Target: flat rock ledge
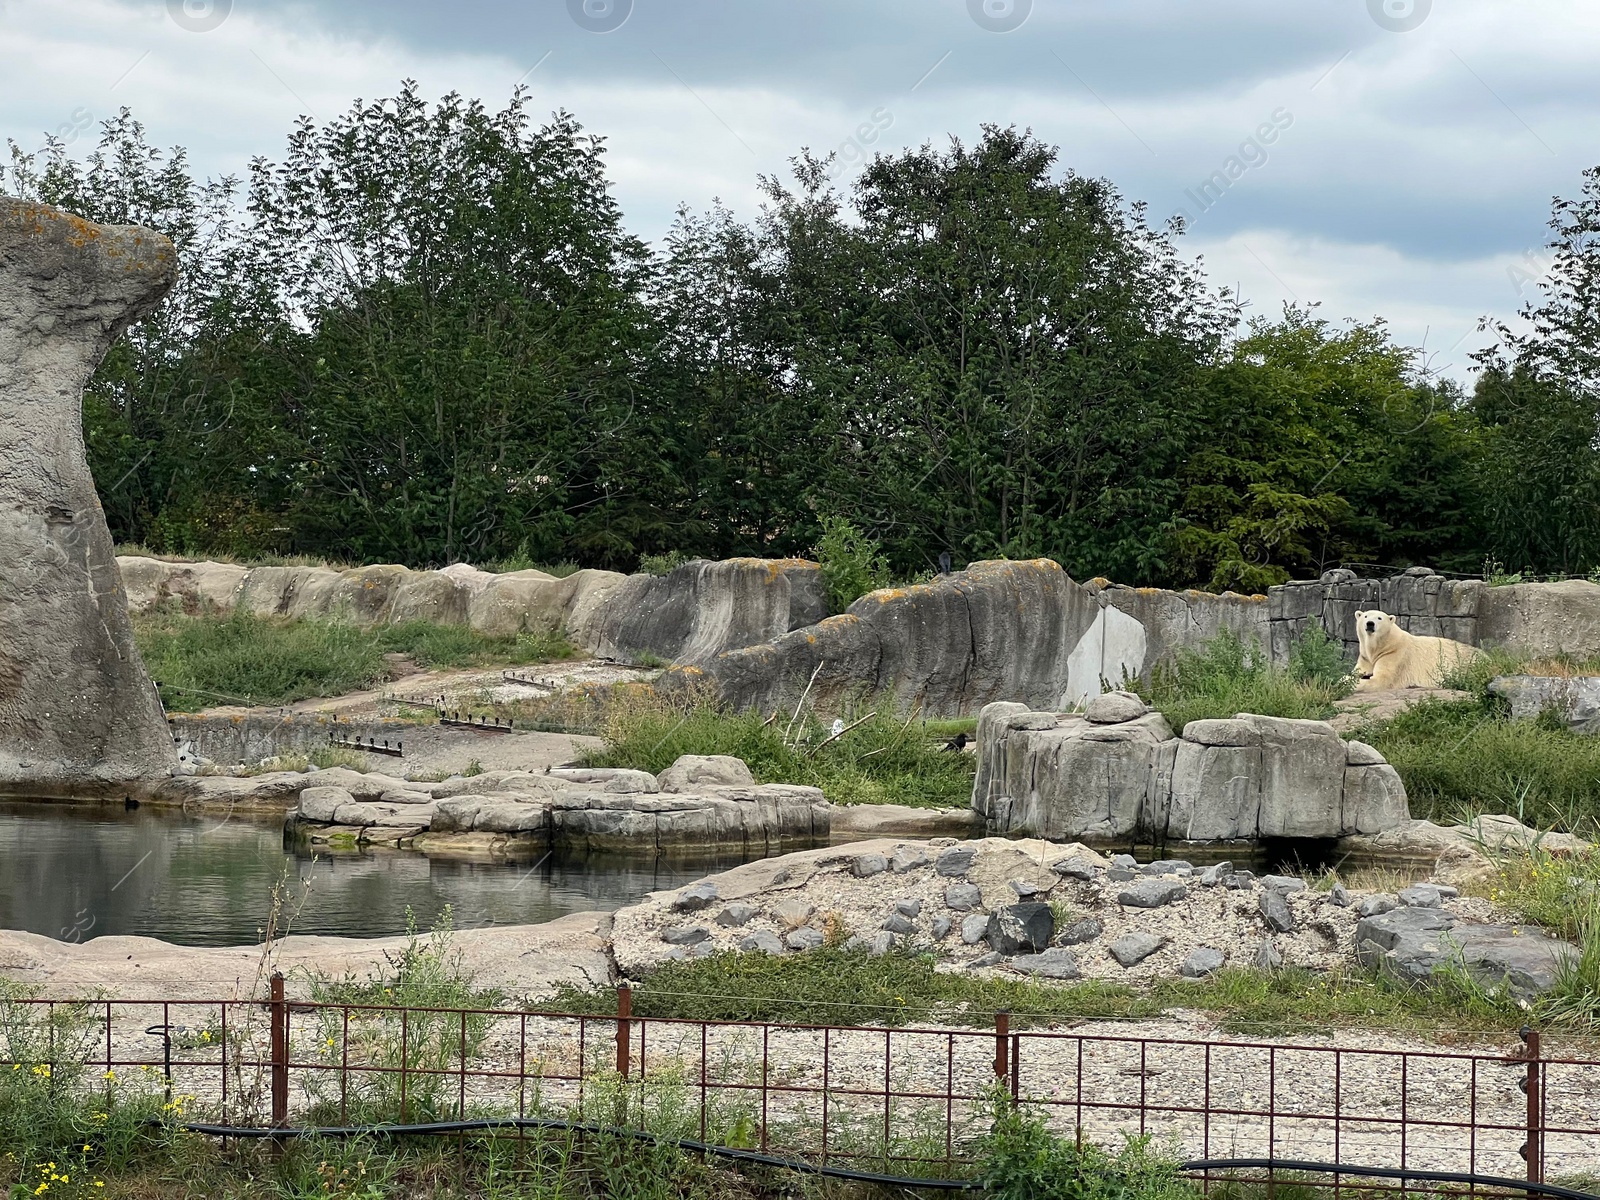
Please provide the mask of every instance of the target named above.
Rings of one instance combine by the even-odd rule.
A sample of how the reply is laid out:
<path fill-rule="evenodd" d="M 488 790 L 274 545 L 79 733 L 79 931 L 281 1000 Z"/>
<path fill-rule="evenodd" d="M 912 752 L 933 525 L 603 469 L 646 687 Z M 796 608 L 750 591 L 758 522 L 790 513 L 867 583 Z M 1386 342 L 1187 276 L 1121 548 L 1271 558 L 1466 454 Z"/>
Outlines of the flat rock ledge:
<path fill-rule="evenodd" d="M 292 836 L 333 846 L 385 844 L 425 850 L 492 851 L 527 842 L 578 853 L 632 852 L 679 853 L 742 851 L 767 854 L 828 840 L 832 810 L 818 788 L 756 784 L 743 761 L 720 756 L 684 756 L 658 777 L 642 771 L 592 768 L 558 768 L 539 773 L 500 772 L 427 784 L 329 770 L 301 789 L 287 825 Z"/>
<path fill-rule="evenodd" d="M 832 942 L 885 954 L 898 947 L 938 954 L 941 970 L 1002 972 L 1050 980 L 1097 979 L 1147 984 L 1161 978 L 1201 979 L 1226 966 L 1325 970 L 1355 964 L 1415 981 L 1447 969 L 1462 968 L 1486 985 L 1526 998 L 1550 987 L 1559 958 L 1575 949 L 1533 930 L 1494 924 L 1488 901 L 1462 897 L 1449 885 L 1419 885 L 1396 895 L 1313 889 L 1301 878 L 1255 874 L 1221 863 L 1202 868 L 1176 859 L 1141 863 L 1126 855 L 1106 857 L 1083 845 L 990 838 L 964 842 L 943 838 L 917 842 L 883 839 L 795 853 L 742 866 L 683 889 L 658 893 L 614 915 L 613 956 L 622 975 L 638 979 L 663 964 L 721 952 L 802 954 Z"/>

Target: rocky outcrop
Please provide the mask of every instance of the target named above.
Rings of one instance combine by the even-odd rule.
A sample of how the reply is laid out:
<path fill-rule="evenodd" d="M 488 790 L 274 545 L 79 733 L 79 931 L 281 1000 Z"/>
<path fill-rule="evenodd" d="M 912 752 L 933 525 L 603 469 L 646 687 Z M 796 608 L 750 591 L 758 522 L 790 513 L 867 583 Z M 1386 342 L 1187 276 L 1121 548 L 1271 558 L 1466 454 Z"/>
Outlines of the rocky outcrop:
<path fill-rule="evenodd" d="M 155 694 L 133 643 L 128 605 L 101 505 L 86 463 L 80 416 L 83 387 L 118 335 L 155 307 L 176 279 L 176 255 L 170 241 L 145 228 L 99 226 L 49 206 L 0 197 L 0 563 L 0 768 L 0 788 L 25 789 L 32 794 L 95 793 L 170 774 L 176 761 Z"/>
<path fill-rule="evenodd" d="M 1530 927 L 1465 921 L 1445 910 L 1422 889 L 1405 889 L 1423 895 L 1411 903 L 1363 917 L 1354 934 L 1356 958 L 1362 965 L 1407 985 L 1427 982 L 1432 976 L 1460 971 L 1489 988 L 1503 987 L 1512 998 L 1526 1002 L 1553 988 L 1564 961 L 1576 959 L 1577 947 Z"/>
<path fill-rule="evenodd" d="M 1334 838 L 1352 834 L 1375 834 L 1409 820 L 1404 789 L 1396 771 L 1371 746 L 1342 740 L 1327 723 L 1241 714 L 1233 719 L 1191 721 L 1178 738 L 1159 713 L 1146 713 L 1136 696 L 1100 697 L 1084 715 L 1032 711 L 1016 704 L 992 704 L 980 715 L 973 808 L 993 832 L 1024 831 L 1050 839 L 1126 840 L 1138 836 L 1158 841 L 1206 842 L 1285 838 Z"/>
<path fill-rule="evenodd" d="M 493 851 L 511 840 L 532 841 L 569 852 L 689 855 L 732 853 L 767 854 L 828 839 L 830 810 L 818 788 L 761 784 L 733 779 L 728 763 L 719 761 L 720 773 L 708 773 L 707 760 L 685 757 L 658 778 L 642 771 L 590 768 L 559 768 L 540 773 L 500 772 L 430 784 L 380 780 L 350 772 L 320 771 L 315 784 L 304 787 L 288 824 L 294 835 L 315 842 L 359 844 L 406 844 L 422 850 L 446 840 L 454 847 Z"/>
<path fill-rule="evenodd" d="M 1100 693 L 1104 680 L 1114 685 L 1142 674 L 1186 637 L 1196 641 L 1225 627 L 1265 635 L 1264 602 L 1236 596 L 1208 597 L 1078 584 L 1054 560 L 986 561 L 922 585 L 877 591 L 853 603 L 845 613 L 770 641 L 701 661 L 682 680 L 709 676 L 729 704 L 768 710 L 793 705 L 804 694 L 826 708 L 858 695 L 891 693 L 899 704 L 931 716 L 964 715 L 994 701 L 1015 700 L 1036 708 L 1070 707 Z"/>
<path fill-rule="evenodd" d="M 1513 719 L 1528 721 L 1536 720 L 1548 713 L 1571 731 L 1588 734 L 1600 733 L 1600 676 L 1543 676 L 1519 675 L 1499 677 L 1490 681 L 1489 691 L 1509 702 Z"/>

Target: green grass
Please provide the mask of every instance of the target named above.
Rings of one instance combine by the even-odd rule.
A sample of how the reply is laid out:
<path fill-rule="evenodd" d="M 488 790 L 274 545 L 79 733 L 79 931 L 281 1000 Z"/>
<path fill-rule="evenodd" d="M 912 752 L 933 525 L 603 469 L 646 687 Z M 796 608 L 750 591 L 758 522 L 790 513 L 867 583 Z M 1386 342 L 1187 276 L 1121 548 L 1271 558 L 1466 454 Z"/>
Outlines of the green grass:
<path fill-rule="evenodd" d="M 1491 996 L 1463 980 L 1446 979 L 1427 989 L 1407 988 L 1354 971 L 1315 972 L 1290 969 L 1269 973 L 1232 967 L 1202 981 L 1162 980 L 1145 990 L 1098 980 L 1059 985 L 936 970 L 933 955 L 902 952 L 878 957 L 832 945 L 800 956 L 723 953 L 661 966 L 633 995 L 633 1011 L 643 1016 L 705 1020 L 758 1021 L 849 1026 L 894 1026 L 934 1022 L 989 1027 L 996 1011 L 1005 1009 L 1019 1026 L 1076 1019 L 1150 1019 L 1179 1008 L 1211 1012 L 1225 1030 L 1262 1036 L 1329 1028 L 1381 1028 L 1430 1035 L 1443 1023 L 1459 1030 L 1505 1031 L 1527 1018 L 1511 1001 Z M 541 1007 L 597 1015 L 615 1012 L 615 992 L 609 988 L 589 990 L 567 986 Z"/>
<path fill-rule="evenodd" d="M 1405 784 L 1412 816 L 1444 823 L 1462 822 L 1485 813 L 1506 813 L 1531 826 L 1575 833 L 1592 839 L 1600 835 L 1600 738 L 1577 734 L 1542 721 L 1513 722 L 1503 704 L 1486 696 L 1478 700 L 1452 701 L 1426 699 L 1393 718 L 1358 730 L 1356 736 L 1376 747 L 1395 766 Z"/>
<path fill-rule="evenodd" d="M 310 698 L 333 697 L 375 686 L 389 677 L 385 653 L 402 652 L 423 668 L 483 667 L 544 662 L 571 656 L 572 649 L 561 638 L 530 634 L 492 638 L 462 627 L 417 622 L 367 629 L 339 620 L 287 620 L 255 616 L 241 610 L 227 616 L 188 616 L 168 611 L 134 617 L 135 638 L 151 676 L 161 684 L 165 702 L 170 709 L 200 708 L 222 704 L 279 705 Z"/>
<path fill-rule="evenodd" d="M 1258 643 L 1247 644 L 1230 631 L 1224 631 L 1197 650 L 1180 650 L 1171 666 L 1158 667 L 1144 693 L 1148 702 L 1162 713 L 1178 733 L 1191 720 L 1229 718 L 1240 713 L 1324 721 L 1335 714 L 1334 702 L 1348 695 L 1352 684 L 1340 650 L 1317 625 L 1294 647 L 1288 668 L 1276 668 Z"/>
<path fill-rule="evenodd" d="M 639 769 L 658 774 L 682 755 L 729 755 L 744 759 L 759 782 L 800 784 L 820 787 L 829 800 L 839 804 L 889 803 L 928 807 L 968 806 L 976 762 L 972 756 L 943 750 L 943 727 L 934 735 L 917 721 L 897 716 L 888 702 L 842 718 L 854 729 L 830 741 L 831 726 L 807 714 L 792 725 L 784 715 L 770 721 L 754 712 L 728 713 L 704 695 L 687 693 L 666 697 L 653 692 L 618 692 L 603 717 L 604 749 L 587 758 L 590 765 Z"/>

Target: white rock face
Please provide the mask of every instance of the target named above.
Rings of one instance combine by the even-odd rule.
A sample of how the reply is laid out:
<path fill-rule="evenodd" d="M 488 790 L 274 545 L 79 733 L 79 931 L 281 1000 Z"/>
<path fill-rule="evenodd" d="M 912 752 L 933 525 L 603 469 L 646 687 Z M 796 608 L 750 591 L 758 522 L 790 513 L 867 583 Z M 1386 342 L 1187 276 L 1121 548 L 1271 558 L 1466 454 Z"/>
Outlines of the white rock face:
<path fill-rule="evenodd" d="M 1159 714 L 1136 715 L 1119 723 L 1095 723 L 1119 712 L 1134 714 L 1143 708 L 1112 694 L 1098 698 L 1087 717 L 1034 713 L 1013 704 L 989 705 L 980 716 L 973 808 L 992 831 L 1026 831 L 1051 839 L 1122 838 L 1135 834 L 1197 842 L 1275 837 L 1322 838 L 1381 833 L 1409 821 L 1405 792 L 1398 775 L 1370 745 L 1344 742 L 1328 723 L 1242 715 L 1232 719 L 1193 721 L 1178 738 Z"/>
<path fill-rule="evenodd" d="M 170 776 L 177 762 L 154 689 L 133 644 L 128 606 L 108 529 L 85 459 L 80 413 L 83 387 L 118 335 L 155 308 L 176 278 L 176 254 L 169 240 L 145 228 L 98 226 L 50 206 L 0 197 L 0 564 L 0 785 L 24 785 L 32 793 L 91 793 Z"/>

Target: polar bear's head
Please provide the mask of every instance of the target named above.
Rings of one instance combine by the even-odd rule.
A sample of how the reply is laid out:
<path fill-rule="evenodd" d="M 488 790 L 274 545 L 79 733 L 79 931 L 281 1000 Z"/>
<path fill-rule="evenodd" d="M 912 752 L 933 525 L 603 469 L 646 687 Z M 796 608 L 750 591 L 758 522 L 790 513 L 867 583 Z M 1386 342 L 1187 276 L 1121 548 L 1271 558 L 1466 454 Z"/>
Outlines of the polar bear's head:
<path fill-rule="evenodd" d="M 1358 640 L 1363 646 L 1384 641 L 1392 631 L 1398 629 L 1395 617 L 1380 610 L 1362 610 L 1355 613 Z"/>

